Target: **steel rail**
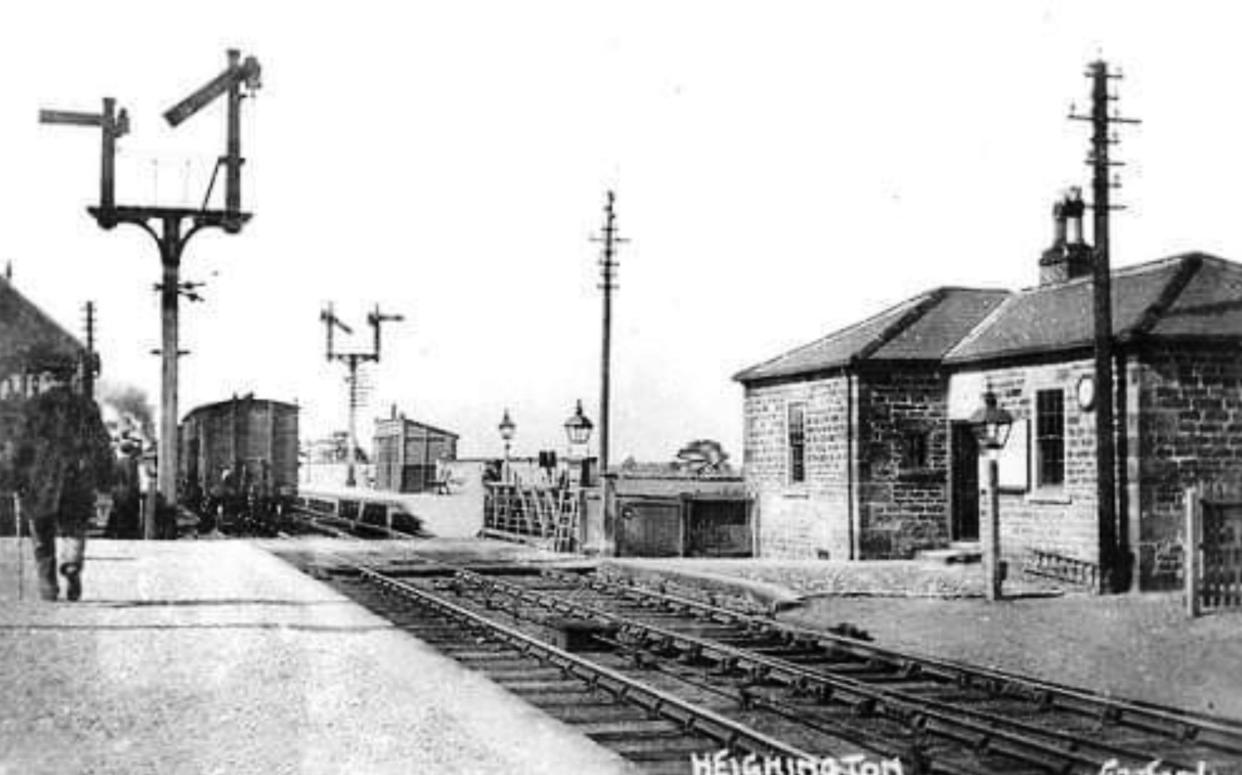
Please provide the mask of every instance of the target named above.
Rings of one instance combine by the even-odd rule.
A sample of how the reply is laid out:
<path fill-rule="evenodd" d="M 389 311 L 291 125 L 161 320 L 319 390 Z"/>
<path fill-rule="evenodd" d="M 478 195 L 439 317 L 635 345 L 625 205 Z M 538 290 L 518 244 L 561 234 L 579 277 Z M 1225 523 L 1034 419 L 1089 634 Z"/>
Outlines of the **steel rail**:
<path fill-rule="evenodd" d="M 638 705 L 653 713 L 679 724 L 685 729 L 712 737 L 730 748 L 738 748 L 758 754 L 775 755 L 797 760 L 818 761 L 818 757 L 709 710 L 695 705 L 605 667 L 597 665 L 510 627 L 491 620 L 468 609 L 363 565 L 347 561 L 362 577 L 383 589 L 414 599 L 455 619 L 482 629 L 526 654 L 556 666 L 564 672 L 585 681 L 590 687 L 604 690 L 618 698 Z"/>
<path fill-rule="evenodd" d="M 874 644 L 837 633 L 819 631 L 713 605 L 689 598 L 645 589 L 634 584 L 588 579 L 555 569 L 544 569 L 543 574 L 552 578 L 570 580 L 593 588 L 633 594 L 674 605 L 697 609 L 714 617 L 725 617 L 751 626 L 780 632 L 798 639 L 813 640 L 846 650 L 867 658 L 879 658 L 891 661 L 901 670 L 912 664 L 941 671 L 942 677 L 953 681 L 965 676 L 1025 689 L 1034 700 L 1071 699 L 1085 704 L 1095 710 L 1108 709 L 1110 722 L 1123 723 L 1126 713 L 1180 727 L 1190 726 L 1236 739 L 1236 747 L 1227 747 L 1228 752 L 1242 753 L 1242 722 L 1188 710 L 1172 709 L 1141 701 L 1115 698 L 1074 687 L 993 668 L 972 665 L 949 659 L 920 655 Z M 1187 738 L 1186 729 L 1167 729 L 1145 726 L 1141 728 L 1176 738 Z M 1068 710 L 1095 716 L 1082 706 L 1062 704 Z"/>
<path fill-rule="evenodd" d="M 1131 759 L 1141 766 L 1151 761 L 1150 754 L 1056 730 L 1051 730 L 988 713 L 872 686 L 856 679 L 829 674 L 725 644 L 644 623 L 595 607 L 542 594 L 525 587 L 460 569 L 457 576 L 477 586 L 497 590 L 542 607 L 568 614 L 586 614 L 594 618 L 618 624 L 621 632 L 632 635 L 636 629 L 657 637 L 649 639 L 660 645 L 676 646 L 677 641 L 683 643 L 696 654 L 713 653 L 742 667 L 747 665 L 767 679 L 787 674 L 790 684 L 808 688 L 811 683 L 851 694 L 875 705 L 877 711 L 893 710 L 885 715 L 912 726 L 985 748 L 993 747 L 997 740 L 1020 749 L 1007 754 L 1022 759 L 1022 750 L 1055 757 L 1067 764 L 1071 762 L 1098 769 L 1104 762 L 1081 753 L 1080 748 L 1086 747 Z M 1193 771 L 1194 766 L 1161 757 L 1165 764 Z M 978 739 L 962 737 L 959 728 L 983 736 Z M 932 720 L 949 728 L 930 728 Z M 1035 760 L 1033 764 L 1048 766 L 1047 761 Z M 1049 743 L 1048 739 L 1059 740 L 1065 746 Z"/>
<path fill-rule="evenodd" d="M 341 528 L 341 524 L 349 521 L 322 514 L 294 505 L 290 510 L 294 519 L 308 525 L 314 529 L 326 532 L 333 537 L 354 540 L 359 540 L 356 535 Z"/>
<path fill-rule="evenodd" d="M 732 692 L 715 683 L 694 680 L 661 664 L 643 665 L 661 672 L 678 681 L 738 702 L 743 708 L 750 707 L 762 708 L 812 730 L 835 737 L 848 739 L 861 747 L 885 756 L 912 757 L 919 755 L 916 747 L 896 745 L 893 738 L 876 732 L 847 725 L 835 719 L 808 718 L 804 707 L 770 698 L 756 697 L 744 686 L 736 692 Z M 915 771 L 921 773 L 947 773 L 951 775 L 963 775 L 962 762 L 948 763 L 930 759 L 915 766 Z M 602 641 L 623 649 L 631 648 L 628 643 L 601 637 Z M 990 769 L 974 767 L 968 771 L 982 773 L 992 773 Z"/>

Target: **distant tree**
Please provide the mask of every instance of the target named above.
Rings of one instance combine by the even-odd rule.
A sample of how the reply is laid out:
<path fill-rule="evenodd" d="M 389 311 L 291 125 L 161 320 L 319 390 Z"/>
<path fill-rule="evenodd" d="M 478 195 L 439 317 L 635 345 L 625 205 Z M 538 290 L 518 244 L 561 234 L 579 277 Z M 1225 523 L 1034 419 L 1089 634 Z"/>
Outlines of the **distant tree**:
<path fill-rule="evenodd" d="M 685 444 L 676 457 L 682 467 L 697 476 L 725 473 L 731 470 L 727 462 L 729 457 L 719 442 L 709 439 L 696 439 Z"/>

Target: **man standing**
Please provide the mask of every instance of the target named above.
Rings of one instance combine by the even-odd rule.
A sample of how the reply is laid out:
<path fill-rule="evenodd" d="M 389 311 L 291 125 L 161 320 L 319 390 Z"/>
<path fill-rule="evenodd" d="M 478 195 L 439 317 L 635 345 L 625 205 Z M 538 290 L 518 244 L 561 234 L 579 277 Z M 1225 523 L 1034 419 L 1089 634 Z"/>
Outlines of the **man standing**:
<path fill-rule="evenodd" d="M 27 400 L 23 408 L 23 428 L 16 457 L 17 481 L 24 513 L 30 520 L 41 598 L 54 602 L 58 596 L 56 535 L 63 538 L 60 571 L 66 581 L 66 596 L 70 601 L 80 598 L 86 529 L 94 509 L 96 491 L 108 488 L 112 469 L 110 440 L 94 400 L 65 386 L 57 386 Z"/>

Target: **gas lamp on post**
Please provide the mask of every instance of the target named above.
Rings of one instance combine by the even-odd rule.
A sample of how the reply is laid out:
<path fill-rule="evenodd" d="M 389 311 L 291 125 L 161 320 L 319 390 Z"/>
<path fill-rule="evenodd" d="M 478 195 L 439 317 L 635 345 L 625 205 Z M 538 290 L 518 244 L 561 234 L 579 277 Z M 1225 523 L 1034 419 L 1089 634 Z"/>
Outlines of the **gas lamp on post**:
<path fill-rule="evenodd" d="M 564 424 L 570 449 L 570 460 L 573 461 L 573 454 L 575 447 L 581 447 L 584 451 L 589 441 L 594 426 L 590 419 L 585 416 L 580 398 L 576 403 L 575 411 Z"/>
<path fill-rule="evenodd" d="M 515 434 L 516 426 L 510 416 L 507 407 L 504 411 L 502 419 L 498 426 L 499 431 L 504 443 L 504 463 L 502 481 L 507 484 L 510 480 L 510 448 L 511 442 Z"/>
<path fill-rule="evenodd" d="M 998 405 L 995 393 L 989 389 L 983 395 L 984 405 L 970 416 L 969 423 L 981 449 L 986 449 L 988 460 L 989 535 L 984 547 L 983 560 L 985 579 L 985 592 L 988 600 L 999 600 L 1002 596 L 1002 568 L 1000 556 L 999 493 L 999 454 L 1008 439 L 1014 417 Z"/>

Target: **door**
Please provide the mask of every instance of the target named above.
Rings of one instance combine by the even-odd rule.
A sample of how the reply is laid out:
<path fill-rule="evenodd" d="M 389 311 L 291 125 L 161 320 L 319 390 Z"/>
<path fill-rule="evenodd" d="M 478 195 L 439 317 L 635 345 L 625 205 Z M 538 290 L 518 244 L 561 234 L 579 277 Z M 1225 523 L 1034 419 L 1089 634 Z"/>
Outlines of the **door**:
<path fill-rule="evenodd" d="M 202 487 L 204 483 L 200 481 L 199 468 L 199 460 L 201 452 L 201 442 L 199 438 L 191 438 L 187 446 L 186 458 L 183 464 L 185 468 L 185 477 L 182 484 L 187 490 L 182 496 L 193 500 L 195 508 L 199 505 L 197 501 L 202 495 Z"/>
<path fill-rule="evenodd" d="M 951 459 L 952 471 L 951 492 L 952 514 L 951 539 L 958 541 L 977 541 L 979 537 L 979 484 L 978 443 L 969 423 L 956 421 L 952 426 L 952 442 Z"/>
<path fill-rule="evenodd" d="M 747 517 L 746 501 L 740 500 L 692 500 L 688 502 L 685 557 L 750 557 L 752 549 L 751 532 Z"/>
<path fill-rule="evenodd" d="M 675 557 L 680 555 L 682 530 L 682 508 L 680 500 L 618 500 L 617 515 L 617 556 L 632 557 Z"/>

